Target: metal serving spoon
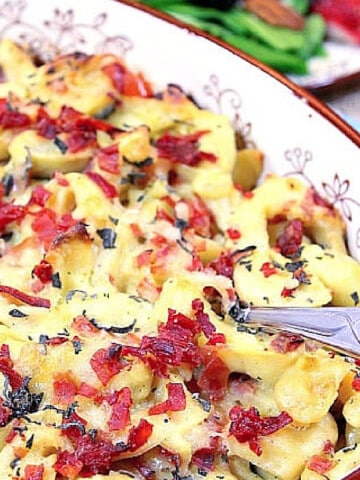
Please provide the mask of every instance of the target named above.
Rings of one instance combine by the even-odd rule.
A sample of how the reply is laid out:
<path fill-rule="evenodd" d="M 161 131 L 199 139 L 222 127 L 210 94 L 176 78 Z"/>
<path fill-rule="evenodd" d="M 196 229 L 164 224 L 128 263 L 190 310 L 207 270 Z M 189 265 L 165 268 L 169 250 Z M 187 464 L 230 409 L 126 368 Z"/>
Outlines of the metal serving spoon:
<path fill-rule="evenodd" d="M 235 319 L 238 324 L 247 327 L 265 327 L 277 330 L 283 330 L 292 333 L 296 333 L 303 336 L 320 342 L 342 353 L 360 358 L 360 308 L 350 307 L 322 307 L 318 308 L 288 307 L 257 307 L 241 306 Z"/>

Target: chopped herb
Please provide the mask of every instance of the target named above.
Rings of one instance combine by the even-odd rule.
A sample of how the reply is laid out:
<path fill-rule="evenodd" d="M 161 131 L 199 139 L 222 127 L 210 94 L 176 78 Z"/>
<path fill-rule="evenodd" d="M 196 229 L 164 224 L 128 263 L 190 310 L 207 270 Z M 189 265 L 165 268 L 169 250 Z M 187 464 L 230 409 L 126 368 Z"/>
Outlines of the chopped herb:
<path fill-rule="evenodd" d="M 9 385 L 5 385 L 4 390 L 4 405 L 12 410 L 12 418 L 25 418 L 27 414 L 37 412 L 43 397 L 43 393 L 31 393 L 28 387 L 31 378 L 26 376 L 22 384 L 18 389 L 14 391 L 9 389 Z"/>
<path fill-rule="evenodd" d="M 57 272 L 51 275 L 51 277 L 52 287 L 61 289 L 62 285 L 60 278 L 60 276 L 59 272 Z"/>
<path fill-rule="evenodd" d="M 18 465 L 21 460 L 20 458 L 16 457 L 10 462 L 10 464 L 9 465 L 11 469 L 15 469 Z"/>
<path fill-rule="evenodd" d="M 67 153 L 68 147 L 65 142 L 58 137 L 55 137 L 53 141 L 54 143 L 58 148 L 61 152 L 63 154 Z"/>
<path fill-rule="evenodd" d="M 134 319 L 132 323 L 127 326 L 123 327 L 117 326 L 112 326 L 108 327 L 100 325 L 95 319 L 90 319 L 89 322 L 98 329 L 113 333 L 121 334 L 125 334 L 130 332 L 133 330 L 136 323 L 136 319 Z"/>
<path fill-rule="evenodd" d="M 354 305 L 357 306 L 359 303 L 359 295 L 357 291 L 355 291 L 350 295 L 353 301 L 354 301 Z"/>
<path fill-rule="evenodd" d="M 116 247 L 115 242 L 116 244 L 117 233 L 113 230 L 110 228 L 105 228 L 101 229 L 98 229 L 96 232 L 103 242 L 103 246 L 105 249 L 109 249 L 114 248 Z"/>
<path fill-rule="evenodd" d="M 26 317 L 29 315 L 15 308 L 9 311 L 9 315 L 13 317 L 20 318 Z"/>
<path fill-rule="evenodd" d="M 124 161 L 136 167 L 141 168 L 152 165 L 153 161 L 154 161 L 152 157 L 148 157 L 143 160 L 139 162 L 133 162 L 129 161 L 126 157 L 123 157 Z"/>
<path fill-rule="evenodd" d="M 245 304 L 245 303 L 240 301 L 240 299 L 236 296 L 235 302 L 233 303 L 228 312 L 230 317 L 237 323 L 245 323 L 247 319 L 249 312 L 249 305 Z"/>
<path fill-rule="evenodd" d="M 34 436 L 34 434 L 32 434 L 27 440 L 25 445 L 27 449 L 31 449 L 33 444 Z"/>
<path fill-rule="evenodd" d="M 83 301 L 85 301 L 88 295 L 86 291 L 77 289 L 72 289 L 74 290 L 69 290 L 65 298 L 67 304 L 77 293 L 81 294 L 82 298 L 80 299 Z"/>
<path fill-rule="evenodd" d="M 109 220 L 115 225 L 118 225 L 119 221 L 119 219 L 111 216 L 109 216 Z"/>
<path fill-rule="evenodd" d="M 13 232 L 6 232 L 2 234 L 0 238 L 2 239 L 6 242 L 10 241 L 13 236 Z"/>
<path fill-rule="evenodd" d="M 110 116 L 114 111 L 115 109 L 115 103 L 111 103 L 107 105 L 101 110 L 94 115 L 95 118 L 103 120 Z"/>
<path fill-rule="evenodd" d="M 14 179 L 13 175 L 9 174 L 7 174 L 1 179 L 1 183 L 4 188 L 5 197 L 6 196 L 8 196 L 11 192 L 13 188 L 14 184 Z"/>
<path fill-rule="evenodd" d="M 74 349 L 74 351 L 75 355 L 79 354 L 82 350 L 82 344 L 80 338 L 76 337 L 74 337 L 71 342 L 72 342 Z"/>
<path fill-rule="evenodd" d="M 293 273 L 294 272 L 300 268 L 301 268 L 307 263 L 304 261 L 297 261 L 295 262 L 287 262 L 285 265 L 285 269 L 289 272 Z"/>

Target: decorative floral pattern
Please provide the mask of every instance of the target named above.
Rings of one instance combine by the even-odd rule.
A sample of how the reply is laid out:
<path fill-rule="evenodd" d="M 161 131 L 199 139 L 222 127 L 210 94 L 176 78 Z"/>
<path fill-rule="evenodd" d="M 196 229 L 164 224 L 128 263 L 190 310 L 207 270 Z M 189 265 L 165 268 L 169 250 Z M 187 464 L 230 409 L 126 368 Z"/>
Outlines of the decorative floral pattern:
<path fill-rule="evenodd" d="M 107 51 L 117 51 L 124 57 L 129 49 L 133 48 L 132 42 L 127 36 L 121 35 L 109 36 L 106 31 L 106 23 L 109 15 L 103 11 L 93 18 L 91 23 L 85 23 L 77 19 L 73 9 L 62 10 L 56 7 L 53 12 L 53 17 L 43 21 L 42 25 L 34 25 L 23 19 L 27 4 L 25 0 L 8 1 L 0 6 L 0 38 L 11 37 L 16 39 L 20 42 L 28 45 L 31 51 L 43 60 L 48 60 L 60 52 L 65 53 L 81 50 L 90 45 L 93 51 L 99 53 Z"/>
<path fill-rule="evenodd" d="M 29 46 L 29 48 L 38 58 L 46 60 L 59 53 L 68 53 L 72 51 L 115 52 L 125 57 L 129 52 L 134 50 L 136 45 L 132 37 L 117 31 L 113 35 L 108 27 L 110 19 L 110 10 L 101 5 L 103 11 L 96 12 L 90 20 L 85 21 L 80 9 L 57 6 L 56 0 L 50 16 L 36 21 L 26 12 L 31 5 L 30 0 L 5 0 L 0 5 L 0 38 L 9 37 Z M 330 178 L 325 179 L 313 178 L 312 165 L 319 161 L 314 156 L 312 148 L 296 146 L 284 149 L 283 158 L 284 165 L 280 168 L 284 175 L 297 175 L 314 188 L 340 210 L 351 229 L 355 246 L 359 251 L 355 253 L 360 257 L 360 228 L 353 224 L 360 221 L 360 202 L 353 198 L 351 193 L 352 181 L 348 178 L 344 178 L 339 172 L 331 173 L 324 170 L 323 174 Z M 214 73 L 209 75 L 202 92 L 213 103 L 209 107 L 218 112 L 226 114 L 230 119 L 233 126 L 248 147 L 254 147 L 256 142 L 253 138 L 253 126 L 251 122 L 243 118 L 243 106 L 242 97 L 236 89 L 223 86 L 220 73 Z"/>

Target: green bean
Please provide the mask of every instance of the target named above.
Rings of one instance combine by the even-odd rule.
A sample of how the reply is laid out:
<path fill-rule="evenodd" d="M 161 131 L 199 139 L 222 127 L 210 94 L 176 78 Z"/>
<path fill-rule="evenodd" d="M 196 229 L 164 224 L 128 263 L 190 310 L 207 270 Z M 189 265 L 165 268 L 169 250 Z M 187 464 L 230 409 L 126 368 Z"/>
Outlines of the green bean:
<path fill-rule="evenodd" d="M 284 73 L 303 74 L 307 74 L 307 63 L 300 57 L 298 55 L 283 51 L 273 49 L 255 40 L 228 33 L 224 38 L 225 41 L 273 68 Z"/>
<path fill-rule="evenodd" d="M 315 55 L 318 49 L 318 48 L 322 46 L 326 31 L 326 25 L 324 19 L 320 15 L 316 14 L 312 14 L 307 17 L 304 32 L 305 41 L 303 47 L 300 52 L 300 54 L 304 59 L 308 59 Z"/>

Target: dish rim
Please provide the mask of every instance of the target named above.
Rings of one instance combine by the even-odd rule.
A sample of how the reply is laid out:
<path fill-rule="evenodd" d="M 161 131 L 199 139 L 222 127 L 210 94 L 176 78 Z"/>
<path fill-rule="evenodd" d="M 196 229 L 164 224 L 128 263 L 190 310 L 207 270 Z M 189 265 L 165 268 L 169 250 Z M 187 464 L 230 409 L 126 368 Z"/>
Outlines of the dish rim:
<path fill-rule="evenodd" d="M 166 13 L 134 0 L 111 0 L 117 3 L 121 3 L 156 17 L 179 28 L 184 29 L 198 37 L 202 37 L 228 51 L 246 62 L 251 64 L 266 73 L 291 90 L 295 96 L 306 101 L 308 105 L 323 117 L 330 122 L 360 149 L 360 133 L 343 119 L 333 110 L 320 99 L 316 97 L 312 90 L 308 90 L 304 87 L 297 84 L 283 74 L 237 48 L 214 36 L 194 26 L 188 24 Z"/>

